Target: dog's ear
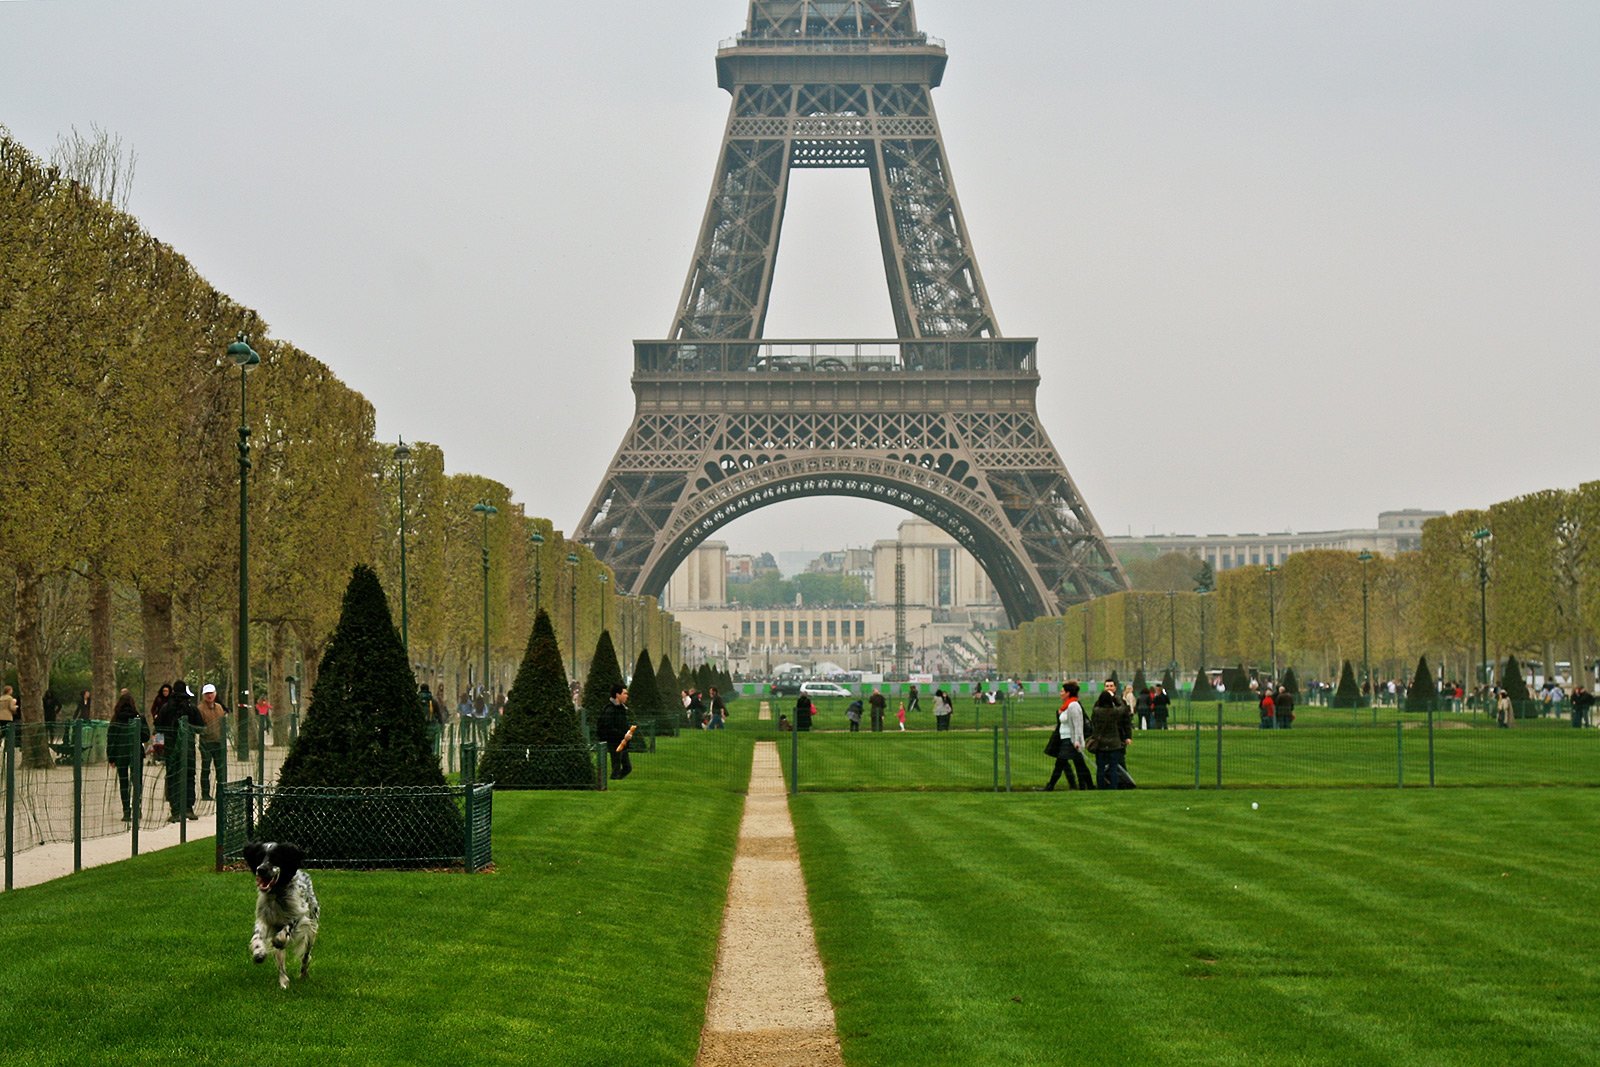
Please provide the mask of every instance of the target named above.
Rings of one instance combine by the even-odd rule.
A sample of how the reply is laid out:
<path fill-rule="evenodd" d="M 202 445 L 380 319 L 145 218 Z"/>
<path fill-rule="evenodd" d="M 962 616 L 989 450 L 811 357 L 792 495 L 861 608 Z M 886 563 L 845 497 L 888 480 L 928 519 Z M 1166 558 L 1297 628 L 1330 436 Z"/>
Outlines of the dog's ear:
<path fill-rule="evenodd" d="M 273 855 L 282 873 L 281 878 L 285 883 L 292 879 L 294 873 L 301 869 L 305 857 L 302 848 L 292 843 L 283 843 L 277 845 L 273 851 Z"/>
<path fill-rule="evenodd" d="M 265 850 L 262 844 L 258 842 L 249 842 L 244 845 L 242 851 L 243 858 L 248 867 L 252 871 L 259 867 L 265 855 Z"/>

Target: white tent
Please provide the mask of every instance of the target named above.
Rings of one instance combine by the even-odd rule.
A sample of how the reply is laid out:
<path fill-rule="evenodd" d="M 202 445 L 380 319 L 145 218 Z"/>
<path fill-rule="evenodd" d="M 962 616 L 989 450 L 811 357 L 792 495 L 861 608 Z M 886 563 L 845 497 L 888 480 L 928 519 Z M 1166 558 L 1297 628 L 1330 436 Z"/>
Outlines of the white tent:
<path fill-rule="evenodd" d="M 800 663 L 781 663 L 773 666 L 773 675 L 780 675 L 790 673 L 803 673 L 805 669 Z"/>

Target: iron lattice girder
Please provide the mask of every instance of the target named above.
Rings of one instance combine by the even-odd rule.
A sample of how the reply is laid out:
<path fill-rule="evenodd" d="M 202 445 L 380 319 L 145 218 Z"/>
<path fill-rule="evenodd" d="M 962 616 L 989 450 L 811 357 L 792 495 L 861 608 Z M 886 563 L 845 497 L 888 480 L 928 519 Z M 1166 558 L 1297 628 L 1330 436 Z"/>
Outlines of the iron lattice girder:
<path fill-rule="evenodd" d="M 1014 620 L 1057 611 L 1063 605 L 1125 586 L 1122 573 L 1037 418 L 1033 403 L 1036 372 L 991 373 L 983 383 L 966 374 L 933 373 L 892 376 L 866 371 L 811 376 L 637 372 L 634 380 L 640 408 L 580 534 L 616 572 L 619 586 L 639 592 L 659 590 L 696 545 L 735 517 L 770 504 L 811 495 L 851 495 L 890 503 L 935 522 L 982 563 Z M 776 346 L 804 347 L 808 342 L 771 342 Z M 668 342 L 639 342 L 645 351 Z"/>

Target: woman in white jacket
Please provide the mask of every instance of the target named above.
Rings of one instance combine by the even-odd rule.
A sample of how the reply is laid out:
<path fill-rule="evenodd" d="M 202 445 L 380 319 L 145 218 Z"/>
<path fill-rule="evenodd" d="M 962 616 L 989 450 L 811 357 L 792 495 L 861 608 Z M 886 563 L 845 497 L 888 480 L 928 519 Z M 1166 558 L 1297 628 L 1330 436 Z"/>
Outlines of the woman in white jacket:
<path fill-rule="evenodd" d="M 1078 682 L 1065 682 L 1062 687 L 1063 695 L 1058 717 L 1059 748 L 1056 755 L 1054 770 L 1044 791 L 1053 791 L 1057 782 L 1065 772 L 1070 789 L 1094 789 L 1094 782 L 1083 754 L 1085 720 L 1079 697 L 1080 688 Z"/>

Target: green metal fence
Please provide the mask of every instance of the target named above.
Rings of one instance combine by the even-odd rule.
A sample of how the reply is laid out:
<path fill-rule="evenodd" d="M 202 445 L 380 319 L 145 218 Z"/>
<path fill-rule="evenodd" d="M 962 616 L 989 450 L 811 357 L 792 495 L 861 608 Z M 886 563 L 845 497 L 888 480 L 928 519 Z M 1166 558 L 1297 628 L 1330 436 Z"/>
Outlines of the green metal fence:
<path fill-rule="evenodd" d="M 217 815 L 217 869 L 221 870 L 241 859 L 245 843 L 257 839 L 292 840 L 307 852 L 307 867 L 382 868 L 458 867 L 473 873 L 492 864 L 492 825 L 493 783 L 466 783 L 456 787 L 266 787 L 247 779 L 225 785 L 220 796 Z"/>

